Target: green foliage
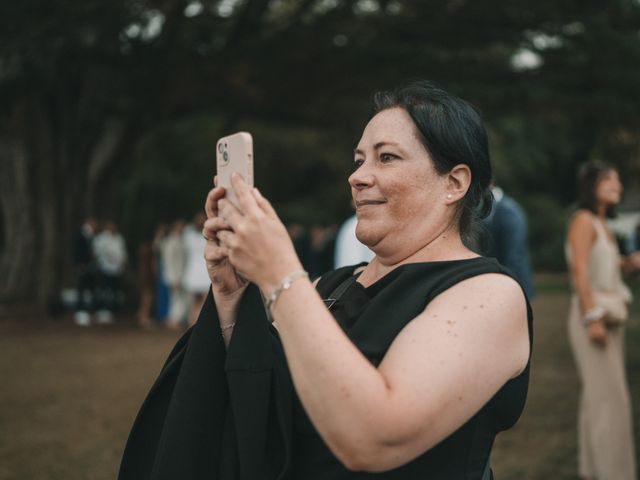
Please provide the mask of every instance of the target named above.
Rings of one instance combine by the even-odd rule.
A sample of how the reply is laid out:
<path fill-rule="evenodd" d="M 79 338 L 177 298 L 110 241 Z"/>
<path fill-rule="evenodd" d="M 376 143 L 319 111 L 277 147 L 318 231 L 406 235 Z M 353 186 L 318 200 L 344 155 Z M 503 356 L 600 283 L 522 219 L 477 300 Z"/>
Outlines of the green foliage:
<path fill-rule="evenodd" d="M 217 138 L 232 132 L 224 130 L 226 124 L 218 118 L 205 115 L 163 125 L 152 131 L 141 144 L 134 163 L 123 168 L 120 174 L 123 180 L 114 187 L 119 191 L 121 210 L 118 215 L 122 220 L 133 244 L 151 235 L 157 223 L 171 221 L 177 218 L 189 219 L 197 211 L 202 210 L 204 198 L 211 187 L 215 170 L 215 146 Z M 350 191 L 347 180 L 351 168 L 353 145 L 334 133 L 308 127 L 266 123 L 254 120 L 238 120 L 234 129 L 253 132 L 255 153 L 255 184 L 270 200 L 285 222 L 330 224 L 341 221 L 350 211 Z"/>
<path fill-rule="evenodd" d="M 135 153 L 135 161 L 121 169 L 122 182 L 115 185 L 121 199 L 119 215 L 133 243 L 153 235 L 157 223 L 167 223 L 179 218 L 190 219 L 198 211 L 203 209 L 205 195 L 212 185 L 215 166 L 215 133 L 220 127 L 220 122 L 209 117 L 199 116 L 161 125 L 147 134 Z"/>
<path fill-rule="evenodd" d="M 635 0 L 566 2 L 551 1 L 445 0 L 213 0 L 204 2 L 176 0 L 55 1 L 27 0 L 1 3 L 0 18 L 0 146 L 12 141 L 27 145 L 29 179 L 36 179 L 39 166 L 49 164 L 57 184 L 64 184 L 68 199 L 57 206 L 66 237 L 84 214 L 97 213 L 118 219 L 134 243 L 147 235 L 156 223 L 178 216 L 188 217 L 200 207 L 213 173 L 213 146 L 217 137 L 243 128 L 254 133 L 256 153 L 256 182 L 287 220 L 305 223 L 341 221 L 349 212 L 348 177 L 352 152 L 367 116 L 368 101 L 374 91 L 424 77 L 471 101 L 487 118 L 497 181 L 525 206 L 530 216 L 535 267 L 563 269 L 561 248 L 563 213 L 575 197 L 575 173 L 579 163 L 599 155 L 619 167 L 630 189 L 640 189 L 640 4 Z M 107 129 L 113 123 L 123 132 L 109 155 L 100 155 Z M 41 191 L 43 187 L 33 180 L 30 191 Z M 41 123 L 31 132 L 34 117 Z M 524 55 L 530 63 L 515 62 Z"/>
<path fill-rule="evenodd" d="M 548 271 L 561 271 L 566 269 L 564 247 L 567 225 L 570 213 L 570 209 L 560 203 L 553 196 L 546 194 L 533 194 L 522 199 L 523 207 L 528 214 L 529 226 L 529 243 L 532 248 L 532 262 L 537 269 Z"/>

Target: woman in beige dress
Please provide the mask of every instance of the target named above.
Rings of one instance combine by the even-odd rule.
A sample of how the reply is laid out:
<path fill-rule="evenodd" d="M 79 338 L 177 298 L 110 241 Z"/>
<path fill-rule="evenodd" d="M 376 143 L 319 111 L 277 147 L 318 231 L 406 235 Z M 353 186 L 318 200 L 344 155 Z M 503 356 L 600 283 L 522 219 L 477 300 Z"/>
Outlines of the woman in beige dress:
<path fill-rule="evenodd" d="M 622 188 L 618 173 L 614 168 L 599 162 L 584 164 L 579 173 L 579 208 L 570 221 L 567 242 L 567 256 L 574 292 L 572 296 L 569 317 L 569 337 L 582 386 L 578 414 L 578 467 L 580 479 L 589 480 L 635 480 L 636 472 L 631 405 L 624 364 L 624 323 L 627 303 L 631 301 L 630 291 L 622 280 L 622 271 L 640 270 L 640 253 L 621 258 L 615 239 L 607 225 L 606 219 L 615 216 L 615 208 L 620 200 Z"/>

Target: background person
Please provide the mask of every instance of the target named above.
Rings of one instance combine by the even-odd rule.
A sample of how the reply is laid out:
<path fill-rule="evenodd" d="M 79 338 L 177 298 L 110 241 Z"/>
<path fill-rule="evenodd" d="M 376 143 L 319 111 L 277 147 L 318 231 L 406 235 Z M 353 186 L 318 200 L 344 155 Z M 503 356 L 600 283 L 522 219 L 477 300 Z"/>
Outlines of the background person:
<path fill-rule="evenodd" d="M 165 322 L 169 312 L 170 291 L 164 277 L 164 261 L 162 251 L 168 234 L 167 232 L 168 228 L 165 223 L 159 223 L 156 227 L 152 244 L 152 248 L 154 259 L 155 281 L 154 290 L 155 297 L 154 306 L 154 317 L 160 323 Z"/>
<path fill-rule="evenodd" d="M 285 225 L 294 246 L 294 248 L 299 259 L 307 270 L 311 269 L 312 263 L 312 254 L 310 237 L 304 225 L 297 222 L 290 222 Z"/>
<path fill-rule="evenodd" d="M 97 323 L 111 323 L 113 319 L 113 312 L 118 308 L 122 279 L 127 261 L 127 253 L 124 239 L 117 229 L 117 225 L 111 221 L 106 221 L 102 230 L 95 238 L 93 242 L 93 250 L 96 260 L 98 272 L 98 294 L 99 304 L 97 314 Z"/>
<path fill-rule="evenodd" d="M 569 338 L 581 382 L 581 389 L 578 413 L 578 471 L 581 479 L 618 480 L 636 480 L 635 455 L 630 400 L 624 364 L 624 318 L 614 319 L 601 302 L 610 297 L 626 310 L 625 304 L 631 300 L 630 291 L 622 280 L 621 268 L 628 271 L 640 270 L 640 254 L 621 259 L 616 241 L 605 221 L 615 215 L 615 208 L 620 201 L 622 188 L 618 173 L 614 168 L 601 162 L 594 162 L 583 165 L 579 172 L 579 209 L 570 220 L 566 246 L 567 259 L 574 292 L 571 299 L 568 326 Z"/>
<path fill-rule="evenodd" d="M 353 265 L 364 262 L 369 262 L 374 256 L 374 252 L 356 238 L 357 215 L 355 214 L 343 222 L 338 231 L 336 238 L 334 261 L 334 267 L 335 269 L 349 265 Z"/>
<path fill-rule="evenodd" d="M 161 251 L 163 267 L 163 276 L 165 283 L 170 287 L 169 302 L 169 311 L 166 324 L 170 329 L 180 329 L 186 322 L 189 305 L 187 295 L 184 289 L 183 283 L 185 275 L 185 270 L 187 253 L 184 239 L 185 221 L 179 219 L 172 224 L 171 229 L 164 242 Z"/>
<path fill-rule="evenodd" d="M 183 235 L 183 241 L 185 252 L 185 263 L 183 281 L 183 286 L 187 301 L 186 309 L 187 313 L 188 324 L 193 325 L 196 321 L 198 315 L 210 286 L 210 281 L 206 267 L 203 261 L 204 250 L 206 243 L 202 235 L 202 230 L 206 216 L 201 212 L 194 215 L 192 224 L 188 225 L 184 230 Z"/>
<path fill-rule="evenodd" d="M 528 227 L 526 214 L 518 202 L 494 184 L 491 189 L 494 199 L 490 213 L 484 221 L 487 234 L 484 247 L 482 251 L 485 256 L 496 258 L 499 262 L 514 273 L 524 288 L 529 299 L 533 298 L 534 290 L 528 244 Z"/>
<path fill-rule="evenodd" d="M 314 279 L 334 269 L 335 243 L 337 226 L 331 225 L 313 224 L 310 228 L 309 233 L 311 260 L 308 270 L 310 278 Z"/>
<path fill-rule="evenodd" d="M 136 315 L 138 326 L 143 329 L 152 329 L 154 325 L 152 318 L 152 314 L 154 299 L 155 276 L 156 272 L 155 265 L 155 260 L 152 245 L 152 239 L 146 238 L 139 244 L 138 249 L 136 275 L 136 281 L 139 301 Z"/>
<path fill-rule="evenodd" d="M 189 478 L 251 479 L 255 478 L 344 479 L 367 478 L 452 480 L 489 478 L 488 457 L 496 433 L 513 425 L 522 411 L 528 383 L 532 315 L 521 287 L 495 260 L 480 257 L 467 247 L 477 218 L 489 212 L 491 171 L 485 131 L 478 115 L 468 104 L 425 82 L 418 82 L 400 90 L 376 95 L 376 113 L 366 126 L 355 153 L 355 172 L 348 178 L 358 214 L 357 237 L 375 252 L 375 258 L 364 268 L 347 267 L 325 274 L 315 286 L 308 280 L 286 229 L 267 200 L 236 175 L 231 181 L 240 201 L 239 210 L 224 199 L 224 188 L 213 188 L 205 202 L 208 218 L 203 232 L 208 239 L 205 255 L 212 291 L 195 327 L 179 341 L 137 419 L 124 454 L 119 478 L 144 478 L 152 471 Z M 274 324 L 267 323 L 267 310 Z"/>
<path fill-rule="evenodd" d="M 89 326 L 91 321 L 91 314 L 95 305 L 96 283 L 96 276 L 97 272 L 93 247 L 93 242 L 97 229 L 97 221 L 93 218 L 89 217 L 85 221 L 76 235 L 74 247 L 74 261 L 76 273 L 77 285 L 77 294 L 76 311 L 74 315 L 74 320 L 77 325 L 84 326 Z"/>

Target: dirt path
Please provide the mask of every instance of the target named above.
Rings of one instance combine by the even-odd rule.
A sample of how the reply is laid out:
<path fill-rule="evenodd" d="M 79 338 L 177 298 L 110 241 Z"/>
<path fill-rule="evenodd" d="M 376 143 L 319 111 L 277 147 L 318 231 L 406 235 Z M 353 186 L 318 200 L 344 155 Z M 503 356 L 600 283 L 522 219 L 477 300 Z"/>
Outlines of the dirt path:
<path fill-rule="evenodd" d="M 170 332 L 141 332 L 126 322 L 107 327 L 78 328 L 68 321 L 0 322 L 0 377 L 4 380 L 0 393 L 0 480 L 112 480 L 116 478 L 120 458 L 128 432 L 138 408 L 178 335 Z M 566 337 L 565 320 L 567 300 L 565 291 L 542 292 L 535 301 L 536 327 L 532 382 L 526 411 L 516 428 L 498 437 L 493 457 L 494 471 L 498 480 L 562 480 L 575 478 L 575 413 L 578 385 Z M 640 326 L 637 312 L 628 332 L 629 377 L 636 415 L 640 412 Z M 636 438 L 640 440 L 640 429 L 636 420 Z"/>

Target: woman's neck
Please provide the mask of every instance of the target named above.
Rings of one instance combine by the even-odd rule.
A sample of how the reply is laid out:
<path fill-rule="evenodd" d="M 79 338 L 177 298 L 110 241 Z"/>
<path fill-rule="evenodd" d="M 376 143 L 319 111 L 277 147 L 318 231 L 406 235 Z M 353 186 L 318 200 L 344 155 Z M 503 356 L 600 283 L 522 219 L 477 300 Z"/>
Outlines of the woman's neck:
<path fill-rule="evenodd" d="M 477 257 L 478 254 L 470 250 L 464 245 L 458 231 L 447 230 L 428 243 L 415 250 L 400 256 L 395 251 L 393 257 L 376 254 L 374 258 L 364 270 L 358 281 L 366 286 L 372 284 L 399 266 L 404 264 L 467 259 Z"/>

